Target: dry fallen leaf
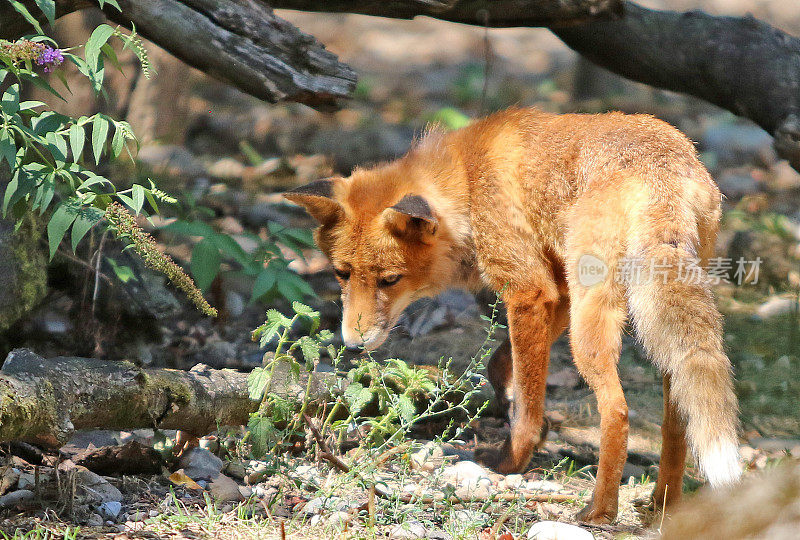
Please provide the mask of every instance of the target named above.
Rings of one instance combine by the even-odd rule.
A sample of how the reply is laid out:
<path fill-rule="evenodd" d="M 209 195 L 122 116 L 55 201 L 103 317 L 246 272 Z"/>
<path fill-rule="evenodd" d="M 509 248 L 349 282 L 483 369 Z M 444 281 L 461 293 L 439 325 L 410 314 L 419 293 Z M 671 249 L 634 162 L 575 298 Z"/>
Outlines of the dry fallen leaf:
<path fill-rule="evenodd" d="M 169 476 L 169 480 L 175 484 L 181 486 L 183 486 L 189 489 L 198 490 L 204 489 L 192 479 L 184 473 L 183 469 L 179 469 L 173 473 Z"/>

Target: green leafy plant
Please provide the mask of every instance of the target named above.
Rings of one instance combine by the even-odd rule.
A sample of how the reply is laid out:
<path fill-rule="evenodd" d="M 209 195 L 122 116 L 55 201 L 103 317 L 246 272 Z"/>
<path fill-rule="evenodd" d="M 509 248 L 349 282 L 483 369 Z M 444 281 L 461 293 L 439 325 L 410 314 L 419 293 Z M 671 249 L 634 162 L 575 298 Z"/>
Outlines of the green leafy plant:
<path fill-rule="evenodd" d="M 200 289 L 205 291 L 223 270 L 223 263 L 227 263 L 234 270 L 254 280 L 250 301 L 270 301 L 280 296 L 292 302 L 316 295 L 307 282 L 289 268 L 289 263 L 278 245 L 286 246 L 299 257 L 304 258 L 303 250 L 314 247 L 311 231 L 303 228 L 285 227 L 273 222 L 268 223 L 268 238 L 264 239 L 253 233 L 242 234 L 256 247 L 251 251 L 245 251 L 231 235 L 219 232 L 199 219 L 187 218 L 174 221 L 160 229 L 166 232 L 183 236 L 200 238 L 193 248 L 190 266 L 192 274 Z"/>
<path fill-rule="evenodd" d="M 273 343 L 272 352 L 265 355 L 264 365 L 253 370 L 248 379 L 251 399 L 259 401 L 261 406 L 250 417 L 247 439 L 255 456 L 269 455 L 276 459 L 285 451 L 296 448 L 296 441 L 306 440 L 306 423 L 320 446 L 326 439 L 340 449 L 346 437 L 353 437 L 360 454 L 374 457 L 401 443 L 414 427 L 426 421 L 438 421 L 446 425 L 440 439 L 455 438 L 486 406 L 486 402 L 475 403 L 481 388 L 486 382 L 480 372 L 491 351 L 492 335 L 500 325 L 496 321 L 499 300 L 494 305 L 485 342 L 463 371 L 454 372 L 450 360 L 442 359 L 435 371 L 412 366 L 401 360 L 378 361 L 369 354 L 357 358 L 355 365 L 345 370 L 342 365 L 342 350 L 327 344 L 333 334 L 319 329 L 319 313 L 298 302 L 293 303 L 294 316 L 288 317 L 275 310 L 268 311 L 266 322 L 254 331 L 253 338 L 264 348 Z M 347 467 L 354 476 L 363 478 L 373 460 L 359 459 Z M 333 371 L 325 376 L 316 371 L 323 349 L 330 355 Z M 276 371 L 282 365 L 287 376 L 276 389 L 273 384 Z M 301 322 L 307 326 L 298 338 L 292 338 L 292 333 Z M 308 414 L 317 415 L 318 427 L 311 427 Z M 313 386 L 324 382 L 326 390 L 311 392 Z M 330 449 L 322 447 L 323 453 L 330 455 Z"/>
<path fill-rule="evenodd" d="M 90 230 L 105 230 L 131 242 L 131 247 L 145 257 L 149 266 L 166 272 L 169 278 L 190 296 L 198 307 L 207 314 L 215 314 L 192 282 L 172 261 L 158 250 L 151 238 L 138 227 L 132 214 L 145 214 L 159 211 L 159 204 L 176 202 L 149 181 L 147 185 L 134 184 L 128 189 L 118 190 L 108 178 L 95 171 L 101 160 L 113 161 L 119 159 L 124 149 L 131 155 L 131 146 L 138 148 L 138 142 L 129 124 L 102 114 L 73 118 L 49 110 L 45 102 L 21 100 L 23 85 L 32 84 L 66 101 L 37 70 L 50 71 L 65 62 L 72 62 L 90 82 L 96 94 L 104 94 L 105 61 L 122 70 L 110 40 L 118 39 L 139 58 L 145 76 L 150 76 L 152 69 L 140 38 L 103 23 L 95 29 L 83 48 L 83 58 L 65 49 L 59 49 L 54 41 L 42 34 L 41 26 L 22 3 L 9 0 L 12 6 L 28 20 L 39 34 L 12 42 L 0 41 L 0 82 L 10 82 L 0 101 L 0 168 L 6 163 L 10 169 L 10 177 L 2 201 L 2 216 L 11 215 L 19 221 L 26 213 L 34 212 L 47 217 L 47 238 L 51 260 L 67 237 L 73 253 Z M 44 0 L 36 2 L 52 24 L 55 16 L 54 1 Z M 68 92 L 70 88 L 62 72 L 55 70 Z M 101 0 L 100 5 L 118 6 L 114 0 Z"/>

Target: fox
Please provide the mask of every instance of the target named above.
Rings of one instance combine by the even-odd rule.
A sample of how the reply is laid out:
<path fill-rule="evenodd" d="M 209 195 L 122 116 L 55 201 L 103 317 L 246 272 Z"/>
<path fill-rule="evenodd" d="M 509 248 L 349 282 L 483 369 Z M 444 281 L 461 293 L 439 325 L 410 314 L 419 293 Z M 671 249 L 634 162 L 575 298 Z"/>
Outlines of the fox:
<path fill-rule="evenodd" d="M 492 114 L 453 132 L 431 127 L 399 159 L 306 184 L 283 194 L 290 201 L 303 207 L 319 224 L 314 233 L 316 243 L 330 261 L 341 288 L 343 341 L 348 348 L 374 349 L 382 344 L 406 307 L 415 300 L 457 287 L 475 291 L 488 287 L 500 294 L 507 311 L 509 339 L 487 363 L 488 377 L 499 400 L 507 405 L 510 431 L 500 450 L 481 457 L 484 464 L 503 474 L 522 472 L 543 440 L 546 379 L 551 345 L 567 328 L 574 364 L 596 397 L 601 427 L 599 460 L 591 502 L 576 515 L 583 523 L 610 524 L 617 516 L 620 479 L 627 456 L 628 408 L 617 371 L 622 333 L 628 323 L 663 377 L 664 406 L 660 468 L 650 505 L 661 510 L 679 503 L 688 447 L 713 488 L 732 484 L 739 478 L 737 401 L 733 388 L 731 364 L 723 349 L 721 320 L 705 268 L 712 256 L 721 212 L 721 193 L 701 161 L 692 142 L 677 129 L 653 116 L 615 112 L 596 114 L 552 114 L 533 108 L 514 108 Z M 621 271 L 633 267 L 630 261 L 644 261 L 636 277 Z"/>

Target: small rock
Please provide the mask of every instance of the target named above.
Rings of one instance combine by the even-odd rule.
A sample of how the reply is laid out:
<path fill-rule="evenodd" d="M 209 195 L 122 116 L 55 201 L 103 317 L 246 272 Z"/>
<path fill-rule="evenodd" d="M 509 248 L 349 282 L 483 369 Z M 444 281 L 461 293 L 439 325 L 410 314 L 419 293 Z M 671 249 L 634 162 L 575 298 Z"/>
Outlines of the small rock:
<path fill-rule="evenodd" d="M 98 509 L 101 515 L 108 519 L 114 520 L 118 517 L 121 511 L 122 507 L 121 503 L 117 501 L 109 501 L 101 504 Z"/>
<path fill-rule="evenodd" d="M 422 448 L 412 454 L 411 459 L 412 467 L 419 470 L 432 471 L 441 466 L 444 458 L 444 453 L 441 447 L 431 440 L 430 442 L 425 443 Z"/>
<path fill-rule="evenodd" d="M 226 309 L 230 318 L 237 318 L 243 314 L 246 306 L 246 302 L 243 296 L 237 292 L 233 291 L 228 291 L 226 294 Z"/>
<path fill-rule="evenodd" d="M 646 471 L 645 468 L 628 462 L 626 462 L 623 471 L 622 476 L 622 480 L 626 482 L 629 478 L 633 478 L 637 481 L 646 475 Z"/>
<path fill-rule="evenodd" d="M 159 511 L 155 510 L 150 510 L 148 513 L 149 517 L 154 518 L 159 516 L 160 515 Z"/>
<path fill-rule="evenodd" d="M 17 490 L 0 497 L 0 508 L 7 508 L 17 506 L 15 505 L 26 503 L 33 500 L 35 493 L 29 490 Z"/>
<path fill-rule="evenodd" d="M 549 387 L 558 387 L 568 389 L 572 389 L 578 387 L 580 383 L 580 378 L 576 370 L 568 367 L 551 374 L 547 376 L 546 385 Z"/>
<path fill-rule="evenodd" d="M 796 302 L 794 298 L 772 297 L 758 307 L 755 314 L 758 319 L 768 319 L 772 317 L 789 313 L 794 311 Z"/>
<path fill-rule="evenodd" d="M 0 478 L 0 495 L 4 495 L 13 488 L 13 487 L 17 485 L 20 476 L 20 472 L 16 470 L 11 468 L 6 468 L 3 472 Z"/>
<path fill-rule="evenodd" d="M 209 480 L 216 477 L 221 472 L 224 465 L 222 460 L 207 450 L 196 446 L 180 457 L 179 466 L 184 469 L 184 473 L 190 478 L 196 481 L 199 479 Z"/>
<path fill-rule="evenodd" d="M 473 461 L 461 461 L 453 465 L 447 467 L 442 470 L 442 479 L 449 482 L 467 489 L 474 489 L 482 485 L 489 487 L 492 483 L 487 470 Z"/>
<path fill-rule="evenodd" d="M 34 489 L 35 487 L 35 475 L 32 473 L 20 472 L 17 484 L 17 489 L 21 490 Z"/>
<path fill-rule="evenodd" d="M 215 500 L 222 502 L 223 501 L 240 501 L 244 499 L 239 489 L 239 485 L 232 479 L 223 474 L 219 474 L 210 482 L 209 487 L 210 491 Z"/>
<path fill-rule="evenodd" d="M 331 513 L 327 519 L 327 523 L 340 528 L 344 526 L 348 522 L 350 518 L 350 514 L 345 511 L 336 511 Z"/>
<path fill-rule="evenodd" d="M 208 168 L 208 172 L 211 176 L 222 179 L 233 179 L 240 178 L 244 172 L 245 168 L 243 164 L 232 158 L 227 157 L 221 159 L 214 163 Z"/>
<path fill-rule="evenodd" d="M 302 512 L 307 515 L 320 513 L 325 510 L 334 511 L 343 511 L 348 509 L 348 502 L 341 498 L 333 496 L 328 498 L 321 497 L 317 497 L 308 501 L 303 507 Z"/>
<path fill-rule="evenodd" d="M 473 500 L 480 501 L 488 499 L 492 493 L 491 484 L 481 484 L 475 487 L 469 486 L 471 487 L 460 486 L 455 489 L 454 495 L 463 500 Z"/>
<path fill-rule="evenodd" d="M 93 513 L 88 518 L 86 524 L 92 527 L 102 527 L 104 524 L 103 518 L 99 514 Z"/>
<path fill-rule="evenodd" d="M 75 466 L 76 482 L 79 490 L 91 497 L 100 503 L 115 501 L 122 501 L 122 495 L 119 490 L 104 478 L 96 474 L 81 466 Z"/>
<path fill-rule="evenodd" d="M 241 462 L 237 461 L 230 461 L 225 464 L 223 472 L 227 475 L 242 481 L 247 474 L 245 465 Z"/>
<path fill-rule="evenodd" d="M 424 539 L 428 537 L 427 531 L 424 525 L 420 522 L 416 520 L 408 520 L 395 526 L 389 531 L 389 539 Z"/>
<path fill-rule="evenodd" d="M 506 476 L 503 482 L 504 489 L 516 489 L 520 487 L 524 481 L 523 475 L 518 474 L 511 474 Z"/>
<path fill-rule="evenodd" d="M 570 524 L 552 521 L 541 521 L 534 524 L 529 530 L 527 536 L 528 539 L 542 540 L 593 540 L 594 536 L 586 530 Z"/>
<path fill-rule="evenodd" d="M 564 486 L 558 483 L 546 480 L 535 480 L 526 482 L 524 486 L 528 490 L 540 492 L 557 492 L 563 490 Z"/>
<path fill-rule="evenodd" d="M 248 486 L 239 486 L 239 491 L 243 499 L 248 499 L 253 496 L 253 489 Z"/>

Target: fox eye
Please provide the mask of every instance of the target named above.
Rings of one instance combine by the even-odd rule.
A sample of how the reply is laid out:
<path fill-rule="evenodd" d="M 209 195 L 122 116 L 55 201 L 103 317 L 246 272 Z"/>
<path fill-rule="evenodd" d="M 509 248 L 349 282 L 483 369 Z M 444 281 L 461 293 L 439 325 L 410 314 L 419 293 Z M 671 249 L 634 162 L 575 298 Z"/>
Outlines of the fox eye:
<path fill-rule="evenodd" d="M 379 279 L 378 284 L 379 287 L 387 287 L 395 284 L 401 279 L 402 275 L 398 274 L 393 275 L 389 275 Z"/>
<path fill-rule="evenodd" d="M 344 280 L 348 280 L 350 276 L 350 272 L 349 271 L 336 268 L 334 268 L 334 272 L 336 276 L 340 279 Z"/>

